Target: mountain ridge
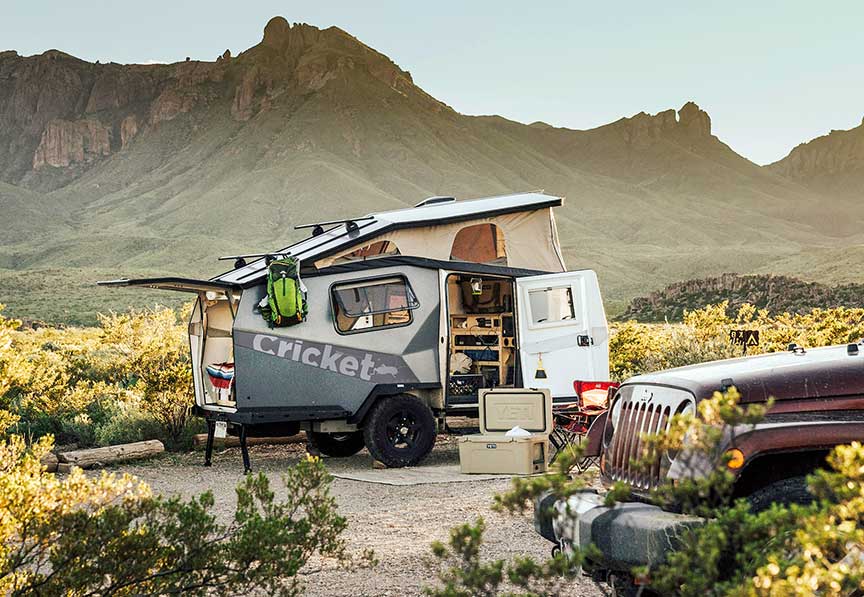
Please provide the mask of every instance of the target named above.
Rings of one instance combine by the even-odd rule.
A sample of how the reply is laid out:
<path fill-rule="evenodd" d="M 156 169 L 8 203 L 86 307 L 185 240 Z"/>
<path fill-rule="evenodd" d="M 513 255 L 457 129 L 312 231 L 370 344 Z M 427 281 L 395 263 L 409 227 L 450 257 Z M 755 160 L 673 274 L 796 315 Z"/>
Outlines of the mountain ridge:
<path fill-rule="evenodd" d="M 653 115 L 642 113 L 588 130 L 522 124 L 499 116 L 464 116 L 423 91 L 397 63 L 338 28 L 321 29 L 276 17 L 267 24 L 261 42 L 234 57 L 227 53 L 212 62 L 190 61 L 164 65 L 91 64 L 55 51 L 29 58 L 0 52 L 0 179 L 17 206 L 30 205 L 21 221 L 0 220 L 0 267 L 12 273 L 65 267 L 130 275 L 146 270 L 200 276 L 220 273 L 213 256 L 235 252 L 266 251 L 301 238 L 294 224 L 413 205 L 429 195 L 469 198 L 540 188 L 568 198 L 555 213 L 568 265 L 598 269 L 609 300 L 617 304 L 667 282 L 735 270 L 756 271 L 780 263 L 791 274 L 817 251 L 822 265 L 863 239 L 861 207 L 829 204 L 821 191 L 785 175 L 781 169 L 760 167 L 739 155 L 712 133 L 710 116 L 693 102 Z M 30 298 L 10 296 L 0 290 L 0 300 L 26 312 Z M 839 274 L 820 264 L 806 275 L 830 279 Z M 57 222 L 43 230 L 38 226 L 39 214 Z M 850 261 L 849 275 L 864 268 Z"/>

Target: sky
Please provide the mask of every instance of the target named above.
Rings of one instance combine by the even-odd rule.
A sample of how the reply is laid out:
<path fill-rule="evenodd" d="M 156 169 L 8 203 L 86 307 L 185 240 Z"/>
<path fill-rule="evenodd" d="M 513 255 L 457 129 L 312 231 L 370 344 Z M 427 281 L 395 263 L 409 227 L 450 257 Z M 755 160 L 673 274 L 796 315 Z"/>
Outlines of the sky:
<path fill-rule="evenodd" d="M 662 0 L 657 2 L 578 1 L 438 0 L 434 2 L 313 0 L 305 2 L 271 1 L 110 0 L 0 0 L 0 47 L 28 55 L 55 48 L 90 61 L 138 62 L 174 62 L 186 58 L 213 60 L 227 48 L 235 55 L 260 41 L 265 23 L 274 15 L 322 27 L 339 26 L 411 72 L 415 82 L 433 96 L 465 114 L 496 114 L 525 123 L 539 121 L 575 129 L 592 128 L 642 111 L 653 113 L 694 101 L 711 115 L 714 134 L 742 155 L 762 165 L 782 158 L 796 145 L 834 130 L 861 125 L 864 109 L 864 1 L 757 1 Z"/>

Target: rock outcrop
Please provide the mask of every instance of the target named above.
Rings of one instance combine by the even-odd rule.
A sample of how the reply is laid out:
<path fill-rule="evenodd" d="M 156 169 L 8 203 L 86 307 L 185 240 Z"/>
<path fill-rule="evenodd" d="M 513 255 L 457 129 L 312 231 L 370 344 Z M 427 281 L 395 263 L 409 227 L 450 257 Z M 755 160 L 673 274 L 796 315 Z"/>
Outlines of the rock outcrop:
<path fill-rule="evenodd" d="M 693 102 L 688 102 L 677 112 L 672 109 L 662 111 L 654 115 L 641 112 L 629 118 L 624 118 L 607 126 L 620 128 L 628 143 L 641 144 L 650 143 L 659 138 L 675 138 L 683 141 L 696 142 L 712 138 L 710 116 Z"/>
<path fill-rule="evenodd" d="M 69 169 L 46 178 L 46 184 L 59 185 L 80 175 L 86 168 L 114 152 L 123 150 L 134 139 L 179 117 L 210 107 L 227 112 L 235 121 L 247 121 L 281 101 L 300 95 L 325 91 L 334 81 L 342 81 L 341 91 L 351 87 L 350 78 L 370 76 L 401 96 L 414 98 L 439 111 L 444 106 L 414 86 L 410 75 L 387 58 L 336 27 L 322 30 L 302 23 L 293 25 L 280 16 L 267 23 L 261 43 L 234 58 L 228 49 L 214 62 L 190 61 L 161 65 L 129 65 L 89 63 L 53 49 L 39 56 L 21 57 L 15 52 L 0 52 L 0 180 L 39 187 L 38 171 L 48 168 Z"/>
<path fill-rule="evenodd" d="M 775 314 L 786 312 L 803 313 L 815 308 L 850 307 L 864 307 L 864 285 L 852 284 L 833 286 L 812 282 L 807 282 L 787 276 L 763 275 L 751 275 L 743 276 L 730 273 L 715 277 L 690 280 L 669 285 L 664 289 L 632 300 L 627 310 L 619 319 L 623 320 L 634 319 L 647 322 L 664 321 L 681 321 L 685 311 L 700 308 L 708 304 L 716 304 L 729 301 L 730 312 L 734 312 L 742 305 L 747 303 Z"/>
<path fill-rule="evenodd" d="M 130 114 L 124 118 L 120 125 L 120 129 L 121 149 L 126 148 L 132 140 L 138 133 L 138 120 L 136 115 Z"/>
<path fill-rule="evenodd" d="M 864 198 L 864 120 L 861 125 L 849 130 L 833 130 L 828 134 L 797 146 L 783 159 L 768 166 L 770 170 L 782 176 L 799 182 L 815 190 L 858 201 Z"/>
<path fill-rule="evenodd" d="M 37 170 L 45 166 L 64 167 L 109 155 L 111 151 L 111 131 L 97 120 L 93 119 L 87 119 L 74 122 L 55 120 L 48 123 L 42 135 L 33 159 L 33 168 Z"/>

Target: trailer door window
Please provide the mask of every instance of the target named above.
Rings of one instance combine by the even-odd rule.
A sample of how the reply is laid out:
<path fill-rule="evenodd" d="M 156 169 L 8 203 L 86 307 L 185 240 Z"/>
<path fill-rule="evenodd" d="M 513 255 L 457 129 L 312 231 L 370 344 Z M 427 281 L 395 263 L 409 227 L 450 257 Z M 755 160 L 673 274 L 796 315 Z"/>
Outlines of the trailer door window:
<path fill-rule="evenodd" d="M 410 324 L 412 318 L 411 311 L 419 307 L 419 303 L 408 281 L 401 276 L 334 285 L 332 289 L 333 303 L 337 330 L 341 333 L 351 333 Z"/>
<path fill-rule="evenodd" d="M 575 310 L 571 286 L 550 288 L 529 290 L 528 294 L 530 306 L 531 319 L 533 324 L 542 324 L 575 319 Z"/>

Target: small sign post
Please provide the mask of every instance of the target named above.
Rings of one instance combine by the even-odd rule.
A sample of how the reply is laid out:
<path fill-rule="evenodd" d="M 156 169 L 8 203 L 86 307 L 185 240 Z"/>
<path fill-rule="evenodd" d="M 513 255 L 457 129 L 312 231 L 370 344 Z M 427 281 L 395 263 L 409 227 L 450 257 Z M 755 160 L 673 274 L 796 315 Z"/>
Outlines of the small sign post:
<path fill-rule="evenodd" d="M 759 330 L 746 330 L 739 329 L 735 330 L 730 330 L 729 334 L 730 338 L 730 343 L 733 345 L 739 345 L 743 347 L 743 354 L 747 355 L 747 349 L 750 347 L 758 347 L 760 343 Z"/>

